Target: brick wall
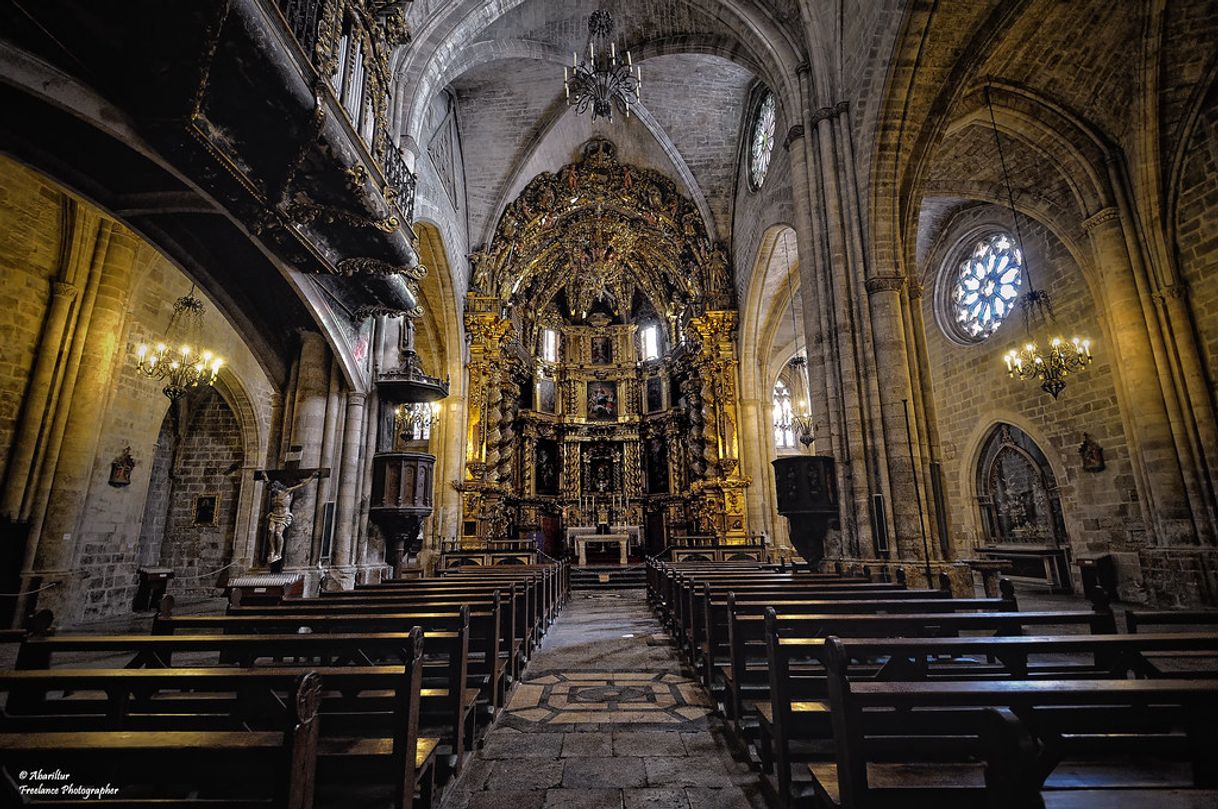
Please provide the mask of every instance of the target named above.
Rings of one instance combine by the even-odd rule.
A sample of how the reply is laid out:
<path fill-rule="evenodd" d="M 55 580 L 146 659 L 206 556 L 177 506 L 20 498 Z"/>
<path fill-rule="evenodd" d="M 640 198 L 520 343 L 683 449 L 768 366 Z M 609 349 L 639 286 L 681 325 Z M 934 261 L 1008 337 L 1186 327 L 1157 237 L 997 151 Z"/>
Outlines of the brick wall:
<path fill-rule="evenodd" d="M 933 282 L 946 259 L 952 271 L 958 264 L 960 251 L 950 251 L 962 235 L 987 224 L 1009 224 L 1010 214 L 985 205 L 968 207 L 953 218 L 922 269 L 926 289 L 922 300 L 931 383 L 940 430 L 951 540 L 957 556 L 967 558 L 982 536 L 974 482 L 980 444 L 995 421 L 1010 421 L 1033 437 L 1053 467 L 1057 479 L 1070 545 L 1075 556 L 1113 551 L 1133 554 L 1145 544 L 1145 532 L 1111 370 L 1112 355 L 1095 314 L 1096 307 L 1076 262 L 1059 240 L 1040 224 L 1021 218 L 1026 258 L 1037 287 L 1052 289 L 1057 324 L 1066 337 L 1087 336 L 1093 341 L 1096 360 L 1088 370 L 1068 379 L 1068 386 L 1056 402 L 1034 383 L 1009 380 L 1001 356 L 1026 335 L 1019 314 L 1009 317 L 989 339 L 979 344 L 961 345 L 945 336 L 934 311 L 937 290 Z M 1082 472 L 1078 447 L 1086 431 L 1102 446 L 1107 468 L 1100 473 Z M 1141 599 L 1135 570 L 1126 570 L 1131 579 L 1123 588 L 1122 597 Z M 1122 557 L 1128 567 L 1136 568 L 1135 556 Z"/>
<path fill-rule="evenodd" d="M 240 426 L 231 410 L 218 393 L 211 390 L 201 392 L 189 405 L 187 428 L 177 443 L 172 472 L 160 558 L 161 566 L 174 568 L 176 579 L 171 583 L 170 592 L 191 596 L 205 596 L 213 593 L 218 577 L 209 573 L 222 567 L 230 560 L 239 487 L 239 471 L 244 459 Z M 214 522 L 206 523 L 196 520 L 196 499 L 200 496 L 217 496 Z"/>

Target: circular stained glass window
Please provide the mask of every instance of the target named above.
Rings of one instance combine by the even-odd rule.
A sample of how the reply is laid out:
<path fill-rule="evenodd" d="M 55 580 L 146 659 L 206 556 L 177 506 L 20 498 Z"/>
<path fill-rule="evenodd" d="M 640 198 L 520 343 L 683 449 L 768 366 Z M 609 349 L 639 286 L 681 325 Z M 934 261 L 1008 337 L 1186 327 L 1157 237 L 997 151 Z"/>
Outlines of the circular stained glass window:
<path fill-rule="evenodd" d="M 1009 234 L 999 232 L 978 240 L 968 255 L 961 261 L 951 296 L 956 322 L 963 336 L 974 341 L 981 341 L 993 334 L 1013 309 L 1022 284 L 1023 257 L 1014 240 Z"/>
<path fill-rule="evenodd" d="M 767 92 L 758 109 L 752 130 L 750 149 L 750 178 L 753 189 L 759 188 L 764 180 L 769 166 L 774 144 L 775 120 L 775 100 L 772 93 Z"/>

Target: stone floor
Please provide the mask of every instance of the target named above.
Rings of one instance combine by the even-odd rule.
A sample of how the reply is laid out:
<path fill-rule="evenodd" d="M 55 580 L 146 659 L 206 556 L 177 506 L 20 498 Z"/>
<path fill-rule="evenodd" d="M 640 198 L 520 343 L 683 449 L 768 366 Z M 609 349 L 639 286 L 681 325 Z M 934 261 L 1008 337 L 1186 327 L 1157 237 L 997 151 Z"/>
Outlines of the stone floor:
<path fill-rule="evenodd" d="M 443 809 L 760 809 L 766 806 L 758 775 L 732 756 L 721 722 L 711 714 L 707 696 L 682 667 L 670 641 L 647 609 L 642 591 L 627 590 L 614 593 L 575 593 L 533 657 L 525 676 L 480 749 L 445 794 Z"/>

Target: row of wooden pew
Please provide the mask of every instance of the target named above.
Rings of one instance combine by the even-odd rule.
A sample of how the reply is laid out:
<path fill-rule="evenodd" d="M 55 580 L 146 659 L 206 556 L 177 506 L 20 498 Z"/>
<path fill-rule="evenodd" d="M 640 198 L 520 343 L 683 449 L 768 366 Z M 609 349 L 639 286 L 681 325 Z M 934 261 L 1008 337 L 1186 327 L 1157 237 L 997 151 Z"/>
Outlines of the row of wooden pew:
<path fill-rule="evenodd" d="M 742 743 L 746 746 L 781 805 L 868 809 L 891 806 L 1034 808 L 1054 807 L 1218 807 L 1218 612 L 1128 612 L 1123 634 L 1102 589 L 1086 610 L 1021 611 L 1010 581 L 1001 582 L 999 598 L 953 598 L 948 590 L 909 589 L 903 581 L 879 582 L 862 575 L 775 569 L 751 563 L 674 563 L 648 562 L 648 599 Z"/>
<path fill-rule="evenodd" d="M 116 795 L 98 794 L 89 800 L 105 806 L 272 807 L 291 809 L 356 804 L 427 808 L 473 750 L 477 738 L 503 704 L 541 638 L 569 597 L 569 572 L 565 564 L 457 570 L 436 579 L 383 582 L 310 598 L 285 598 L 274 604 L 231 605 L 224 615 L 176 615 L 172 598 L 165 599 L 148 635 L 61 634 L 43 616 L 31 632 L 8 639 L 19 643 L 14 670 L 0 673 L 5 708 L 0 716 L 0 805 L 77 806 L 81 798 L 64 787 L 120 788 Z"/>

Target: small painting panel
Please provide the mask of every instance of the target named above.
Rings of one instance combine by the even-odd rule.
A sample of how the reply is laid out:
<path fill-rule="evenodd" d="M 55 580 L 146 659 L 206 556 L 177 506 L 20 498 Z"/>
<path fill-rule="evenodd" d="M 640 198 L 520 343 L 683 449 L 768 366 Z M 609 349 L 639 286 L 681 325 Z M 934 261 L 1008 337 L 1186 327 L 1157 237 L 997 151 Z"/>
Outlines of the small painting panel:
<path fill-rule="evenodd" d="M 616 382 L 596 381 L 590 381 L 587 387 L 587 410 L 589 420 L 616 420 L 618 416 L 617 389 Z"/>
<path fill-rule="evenodd" d="M 195 500 L 193 521 L 195 525 L 213 525 L 216 523 L 218 506 L 218 495 L 210 494 L 197 496 Z"/>
<path fill-rule="evenodd" d="M 536 490 L 538 495 L 558 495 L 559 450 L 557 442 L 546 439 L 539 439 L 536 448 Z"/>
<path fill-rule="evenodd" d="M 556 384 L 554 380 L 543 378 L 539 380 L 538 389 L 538 411 L 551 414 L 556 413 Z"/>
<path fill-rule="evenodd" d="M 611 364 L 613 361 L 613 346 L 611 338 L 606 336 L 593 336 L 591 339 L 591 362 L 594 364 Z"/>
<path fill-rule="evenodd" d="M 646 384 L 646 406 L 645 411 L 649 413 L 659 411 L 663 409 L 663 395 L 662 391 L 663 385 L 661 377 L 652 377 L 647 379 Z"/>

